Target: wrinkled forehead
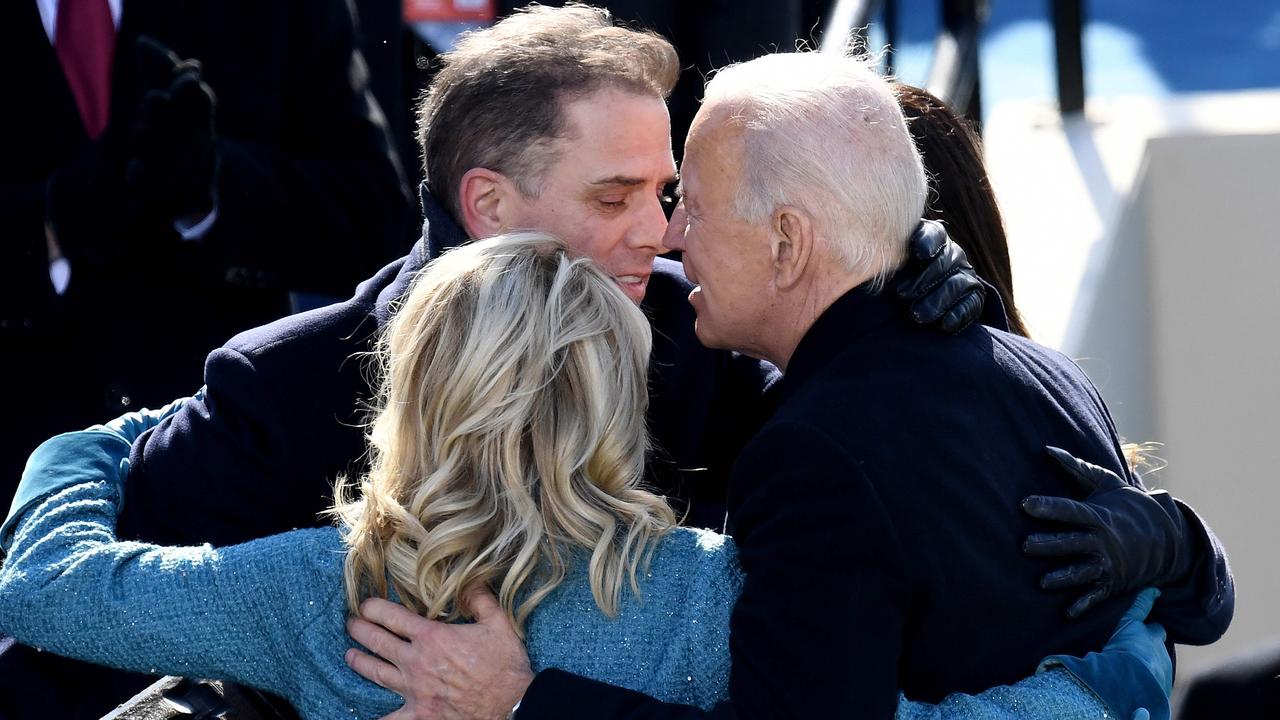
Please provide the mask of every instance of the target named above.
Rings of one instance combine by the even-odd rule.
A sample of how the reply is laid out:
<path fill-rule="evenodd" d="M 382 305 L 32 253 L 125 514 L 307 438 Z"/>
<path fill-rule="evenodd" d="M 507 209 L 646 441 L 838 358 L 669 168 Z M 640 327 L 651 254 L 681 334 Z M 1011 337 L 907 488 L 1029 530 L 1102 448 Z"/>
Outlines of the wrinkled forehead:
<path fill-rule="evenodd" d="M 732 121 L 732 114 L 713 109 L 704 115 L 701 110 L 688 136 L 681 168 L 681 185 L 679 189 L 683 196 L 716 186 L 732 185 L 738 183 L 744 139 L 744 130 Z"/>

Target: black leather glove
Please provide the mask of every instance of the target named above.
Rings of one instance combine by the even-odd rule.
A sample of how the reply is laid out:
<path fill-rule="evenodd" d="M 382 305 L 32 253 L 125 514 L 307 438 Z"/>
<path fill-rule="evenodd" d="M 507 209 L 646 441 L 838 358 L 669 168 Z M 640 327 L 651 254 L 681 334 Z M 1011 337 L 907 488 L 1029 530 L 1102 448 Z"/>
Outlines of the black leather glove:
<path fill-rule="evenodd" d="M 1145 587 L 1166 585 L 1187 575 L 1195 555 L 1184 519 L 1169 493 L 1162 491 L 1146 491 L 1130 485 L 1110 470 L 1085 462 L 1060 449 L 1048 446 L 1046 450 L 1071 478 L 1092 492 L 1083 501 L 1047 496 L 1030 496 L 1022 502 L 1023 511 L 1035 518 L 1076 526 L 1070 531 L 1029 535 L 1023 547 L 1028 555 L 1078 560 L 1074 564 L 1049 572 L 1041 579 L 1041 587 L 1048 590 L 1082 586 L 1090 587 L 1068 610 L 1068 617 L 1076 618 L 1107 598 Z"/>
<path fill-rule="evenodd" d="M 216 99 L 213 91 L 202 79 L 202 69 L 198 60 L 183 60 L 166 47 L 150 37 L 142 36 L 136 41 L 139 79 L 143 94 L 130 139 L 130 158 L 126 164 L 125 175 L 132 196 L 136 201 L 172 220 L 201 217 L 212 210 L 218 163 L 214 122 Z"/>
<path fill-rule="evenodd" d="M 965 329 L 981 316 L 986 292 L 986 288 L 968 261 L 964 251 L 948 237 L 942 225 L 935 221 L 923 220 L 909 240 L 907 262 L 894 278 L 893 285 L 895 293 L 909 305 L 909 310 L 915 322 L 937 328 L 948 334 L 955 334 Z"/>

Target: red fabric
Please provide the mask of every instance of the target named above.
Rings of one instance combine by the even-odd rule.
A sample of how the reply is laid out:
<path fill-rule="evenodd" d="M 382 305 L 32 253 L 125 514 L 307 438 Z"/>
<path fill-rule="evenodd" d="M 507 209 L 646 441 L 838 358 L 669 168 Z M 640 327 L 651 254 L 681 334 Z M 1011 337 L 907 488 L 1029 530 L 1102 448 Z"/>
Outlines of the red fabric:
<path fill-rule="evenodd" d="M 57 15 L 54 47 L 79 110 L 86 132 L 92 140 L 98 138 L 108 125 L 112 61 L 115 49 L 116 31 L 107 0 L 60 0 Z"/>

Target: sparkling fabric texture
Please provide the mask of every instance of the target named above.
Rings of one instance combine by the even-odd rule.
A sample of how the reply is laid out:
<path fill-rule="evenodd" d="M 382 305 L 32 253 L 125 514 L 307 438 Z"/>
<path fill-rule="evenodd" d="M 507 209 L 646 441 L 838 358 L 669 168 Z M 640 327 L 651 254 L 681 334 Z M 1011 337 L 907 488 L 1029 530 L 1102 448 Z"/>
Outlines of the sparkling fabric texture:
<path fill-rule="evenodd" d="M 115 522 L 120 499 L 118 477 L 68 485 L 31 509 L 21 521 L 8 559 L 0 573 L 0 628 L 28 644 L 63 655 L 136 671 L 224 679 L 261 688 L 288 698 L 305 718 L 378 718 L 400 707 L 401 698 L 355 675 L 342 661 L 345 650 L 354 645 L 345 631 L 346 612 L 342 587 L 343 542 L 336 528 L 300 530 L 232 547 L 163 547 L 115 540 Z M 625 589 L 618 618 L 608 619 L 596 608 L 582 562 L 533 613 L 527 626 L 528 650 L 535 670 L 556 667 L 672 701 L 708 708 L 726 695 L 729 667 L 729 614 L 742 582 L 731 538 L 681 528 L 661 540 L 637 598 Z M 1062 670 L 1051 670 L 977 696 L 952 695 L 936 706 L 902 700 L 897 719 L 1104 718 L 1106 709 L 1091 692 Z"/>

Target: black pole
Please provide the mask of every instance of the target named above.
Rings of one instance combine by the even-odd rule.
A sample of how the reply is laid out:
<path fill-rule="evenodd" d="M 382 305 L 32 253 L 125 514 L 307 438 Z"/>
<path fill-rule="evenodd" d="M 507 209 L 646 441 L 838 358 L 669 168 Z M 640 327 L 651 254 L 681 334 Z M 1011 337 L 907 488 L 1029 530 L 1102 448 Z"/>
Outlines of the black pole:
<path fill-rule="evenodd" d="M 935 47 L 935 57 L 928 88 L 979 127 L 981 118 L 979 49 L 980 34 L 988 13 L 987 0 L 943 0 L 941 4 L 941 32 Z"/>
<path fill-rule="evenodd" d="M 1058 95 L 1061 114 L 1079 113 L 1083 111 L 1085 98 L 1083 61 L 1082 54 L 1083 4 L 1082 0 L 1052 0 L 1052 8 L 1055 39 Z"/>
<path fill-rule="evenodd" d="M 882 19 L 885 32 L 887 49 L 885 57 L 885 74 L 894 74 L 894 56 L 896 52 L 900 31 L 899 9 L 897 0 L 885 0 L 882 13 Z"/>

